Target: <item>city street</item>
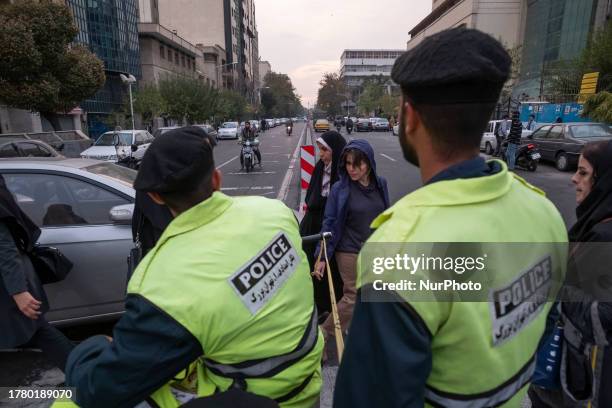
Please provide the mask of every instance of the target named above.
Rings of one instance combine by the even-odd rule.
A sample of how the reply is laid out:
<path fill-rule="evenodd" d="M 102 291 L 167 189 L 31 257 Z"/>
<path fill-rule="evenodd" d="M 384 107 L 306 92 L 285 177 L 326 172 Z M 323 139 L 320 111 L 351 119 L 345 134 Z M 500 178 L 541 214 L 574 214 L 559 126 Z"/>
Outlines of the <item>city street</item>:
<path fill-rule="evenodd" d="M 286 135 L 284 125 L 267 131 L 260 136 L 263 166 L 250 173 L 241 171 L 239 157 L 240 148 L 235 140 L 220 140 L 215 150 L 215 159 L 218 167 L 223 173 L 223 192 L 229 195 L 259 195 L 283 200 L 287 205 L 295 210 L 298 208 L 300 171 L 299 166 L 299 145 L 305 141 L 312 143 L 320 134 L 314 133 L 303 124 L 298 123 L 291 138 Z M 417 168 L 409 164 L 403 159 L 397 137 L 390 132 L 354 133 L 348 136 L 343 128 L 344 137 L 363 138 L 369 141 L 375 149 L 378 173 L 388 179 L 391 203 L 395 202 L 406 194 L 418 188 L 421 184 L 420 176 Z M 1 376 L 0 387 L 18 384 L 34 386 L 54 386 L 63 382 L 63 375 L 56 369 L 52 369 L 39 356 L 38 352 L 30 350 L 3 352 L 0 358 L 0 371 L 11 374 Z M 570 180 L 572 173 L 561 173 L 550 164 L 541 164 L 535 173 L 518 170 L 519 174 L 533 184 L 544 190 L 560 211 L 569 227 L 575 221 L 574 208 L 574 190 Z M 325 382 L 321 397 L 321 407 L 330 407 L 337 364 L 334 358 L 334 345 L 328 345 L 331 358 L 324 368 Z M 111 333 L 111 324 L 97 327 L 92 326 L 73 328 L 67 331 L 69 336 L 77 341 L 98 333 Z M 47 407 L 50 403 L 37 401 L 7 401 L 2 399 L 7 395 L 0 394 L 0 405 L 14 407 Z"/>

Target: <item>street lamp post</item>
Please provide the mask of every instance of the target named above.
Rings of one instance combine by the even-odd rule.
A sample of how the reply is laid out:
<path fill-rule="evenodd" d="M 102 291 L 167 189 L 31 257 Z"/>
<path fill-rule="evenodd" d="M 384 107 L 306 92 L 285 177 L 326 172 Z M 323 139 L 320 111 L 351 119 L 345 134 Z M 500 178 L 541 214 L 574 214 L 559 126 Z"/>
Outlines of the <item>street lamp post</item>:
<path fill-rule="evenodd" d="M 121 77 L 122 82 L 128 84 L 129 91 L 130 105 L 131 112 L 132 130 L 135 130 L 135 124 L 133 107 L 132 88 L 132 84 L 135 84 L 137 81 L 135 77 L 131 74 L 127 74 L 129 75 L 127 76 L 123 74 L 120 74 L 120 79 Z"/>

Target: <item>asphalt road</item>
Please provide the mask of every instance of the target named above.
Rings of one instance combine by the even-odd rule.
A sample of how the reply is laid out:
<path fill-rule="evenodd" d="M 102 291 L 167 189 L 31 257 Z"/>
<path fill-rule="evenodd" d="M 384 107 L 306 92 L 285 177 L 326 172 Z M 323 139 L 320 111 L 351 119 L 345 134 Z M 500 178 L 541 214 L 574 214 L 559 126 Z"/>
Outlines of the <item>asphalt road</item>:
<path fill-rule="evenodd" d="M 215 159 L 217 166 L 223 174 L 222 191 L 229 195 L 259 195 L 283 200 L 290 208 L 298 209 L 300 193 L 299 145 L 304 142 L 313 143 L 317 136 L 300 123 L 296 125 L 292 136 L 287 136 L 283 126 L 269 130 L 260 136 L 262 157 L 262 168 L 256 167 L 254 172 L 248 173 L 241 171 L 239 158 L 240 146 L 233 140 L 220 140 L 215 150 Z M 1 387 L 18 386 L 36 386 L 53 387 L 63 382 L 63 376 L 59 370 L 52 368 L 35 350 L 0 352 L 0 405 L 10 407 L 47 407 L 51 404 L 47 401 L 7 401 L 6 392 Z M 375 149 L 378 173 L 387 179 L 392 203 L 421 186 L 421 179 L 417 168 L 404 161 L 397 138 L 391 132 L 355 133 L 349 136 L 342 130 L 347 138 L 362 138 L 368 140 Z M 548 197 L 553 201 L 569 227 L 575 221 L 574 208 L 574 192 L 570 179 L 572 174 L 558 172 L 552 165 L 542 164 L 535 173 L 518 170 L 517 173 L 546 192 Z M 337 368 L 333 343 L 328 347 L 330 359 L 324 366 L 324 385 L 321 397 L 320 407 L 331 407 L 334 381 Z M 97 333 L 110 333 L 111 325 L 76 327 L 68 331 L 68 336 L 77 341 Z"/>

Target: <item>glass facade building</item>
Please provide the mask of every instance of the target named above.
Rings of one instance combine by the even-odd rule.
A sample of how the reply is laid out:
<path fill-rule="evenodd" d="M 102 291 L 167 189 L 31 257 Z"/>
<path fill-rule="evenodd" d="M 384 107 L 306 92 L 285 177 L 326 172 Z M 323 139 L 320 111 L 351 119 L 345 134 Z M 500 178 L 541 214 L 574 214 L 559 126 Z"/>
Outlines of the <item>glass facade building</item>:
<path fill-rule="evenodd" d="M 103 88 L 94 97 L 83 102 L 81 106 L 88 114 L 90 136 L 94 136 L 107 129 L 102 120 L 112 112 L 121 110 L 127 90 L 126 86 L 121 81 L 119 74 L 131 74 L 140 79 L 141 75 L 140 66 L 138 27 L 138 6 L 136 0 L 65 0 L 73 12 L 79 31 L 76 41 L 85 45 L 103 61 L 105 66 L 106 82 Z"/>
<path fill-rule="evenodd" d="M 541 97 L 542 87 L 542 69 L 554 61 L 571 59 L 579 56 L 585 47 L 594 26 L 598 0 L 527 0 L 527 12 L 521 64 L 521 76 L 519 84 L 515 89 L 515 95 L 526 93 L 531 98 Z"/>

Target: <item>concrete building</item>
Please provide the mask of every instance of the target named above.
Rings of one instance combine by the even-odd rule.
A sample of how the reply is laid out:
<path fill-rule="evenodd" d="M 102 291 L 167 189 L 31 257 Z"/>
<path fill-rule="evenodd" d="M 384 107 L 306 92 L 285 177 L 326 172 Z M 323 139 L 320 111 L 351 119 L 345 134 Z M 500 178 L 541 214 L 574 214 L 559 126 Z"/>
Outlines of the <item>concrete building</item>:
<path fill-rule="evenodd" d="M 261 84 L 264 84 L 266 75 L 272 71 L 271 64 L 267 61 L 259 61 L 259 75 Z"/>
<path fill-rule="evenodd" d="M 360 87 L 367 78 L 381 77 L 385 80 L 390 80 L 391 70 L 395 61 L 406 50 L 388 50 L 380 49 L 376 50 L 354 49 L 346 49 L 341 56 L 341 62 L 340 73 L 349 87 Z"/>
<path fill-rule="evenodd" d="M 510 48 L 514 47 L 522 42 L 523 24 L 522 16 L 526 7 L 526 0 L 505 0 L 491 1 L 469 0 L 432 0 L 432 12 L 409 31 L 410 39 L 407 44 L 408 49 L 415 47 L 426 37 L 446 29 L 463 26 L 480 30 L 490 34 Z"/>
<path fill-rule="evenodd" d="M 176 0 L 157 0 L 159 12 L 159 23 L 171 30 L 176 30 L 191 43 L 214 47 L 219 46 L 225 50 L 225 56 L 221 59 L 219 67 L 222 71 L 222 88 L 236 89 L 246 96 L 253 96 L 255 92 L 255 64 L 258 60 L 257 34 L 255 18 L 255 7 L 254 0 L 182 0 L 177 8 Z"/>
<path fill-rule="evenodd" d="M 221 67 L 222 62 L 225 58 L 226 54 L 225 49 L 219 45 L 209 46 L 205 46 L 202 44 L 197 44 L 196 46 L 200 51 L 201 57 L 200 55 L 196 61 L 197 70 L 203 72 L 205 80 L 209 85 L 216 89 L 224 87 L 222 73 L 223 75 L 223 67 Z"/>

